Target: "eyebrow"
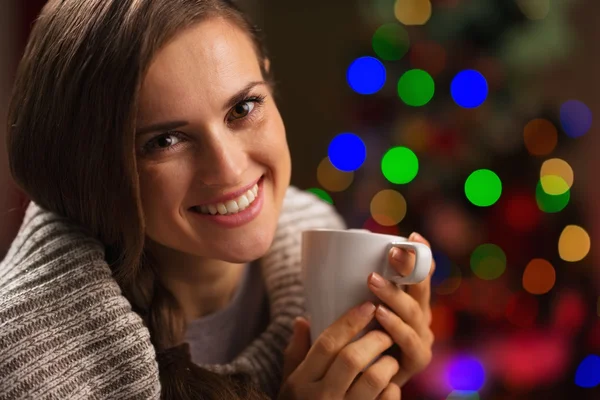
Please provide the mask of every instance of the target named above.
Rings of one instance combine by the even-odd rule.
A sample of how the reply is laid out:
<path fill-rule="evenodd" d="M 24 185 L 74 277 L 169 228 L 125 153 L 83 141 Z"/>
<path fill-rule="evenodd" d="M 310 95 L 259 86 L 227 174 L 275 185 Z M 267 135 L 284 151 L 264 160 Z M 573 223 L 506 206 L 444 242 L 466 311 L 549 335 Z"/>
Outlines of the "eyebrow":
<path fill-rule="evenodd" d="M 143 135 L 152 132 L 163 131 L 167 131 L 182 127 L 188 124 L 188 121 L 180 120 L 161 122 L 146 126 L 136 131 L 136 136 Z M 266 81 L 255 81 L 249 83 L 241 90 L 235 94 L 225 103 L 224 110 L 228 110 L 248 97 L 250 91 L 255 87 L 261 85 L 266 85 Z"/>

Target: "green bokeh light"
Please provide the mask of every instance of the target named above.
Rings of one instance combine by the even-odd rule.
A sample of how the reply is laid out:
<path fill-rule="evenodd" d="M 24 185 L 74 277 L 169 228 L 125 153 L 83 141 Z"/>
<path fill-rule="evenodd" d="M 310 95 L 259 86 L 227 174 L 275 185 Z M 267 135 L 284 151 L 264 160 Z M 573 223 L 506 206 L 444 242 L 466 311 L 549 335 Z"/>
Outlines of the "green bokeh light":
<path fill-rule="evenodd" d="M 419 166 L 418 158 L 413 151 L 406 147 L 394 147 L 386 152 L 382 159 L 381 166 L 383 174 L 388 181 L 395 184 L 405 184 L 411 182 L 416 176 L 418 172 Z"/>
<path fill-rule="evenodd" d="M 333 201 L 331 197 L 327 192 L 322 189 L 318 188 L 311 188 L 307 190 L 307 191 L 312 193 L 324 201 L 330 204 L 333 204 Z"/>
<path fill-rule="evenodd" d="M 461 391 L 455 390 L 450 393 L 446 399 L 447 400 L 480 400 L 479 392 L 475 391 Z"/>
<path fill-rule="evenodd" d="M 470 202 L 477 206 L 484 207 L 490 206 L 496 203 L 500 198 L 502 191 L 502 183 L 499 177 L 493 171 L 486 169 L 481 169 L 473 172 L 467 179 L 465 183 L 465 194 Z"/>
<path fill-rule="evenodd" d="M 471 256 L 470 265 L 473 272 L 480 278 L 486 280 L 492 280 L 501 276 L 505 272 L 507 260 L 505 253 L 499 246 L 492 244 L 483 244 L 475 249 Z"/>
<path fill-rule="evenodd" d="M 413 69 L 404 73 L 398 82 L 398 94 L 402 101 L 407 105 L 417 107 L 426 105 L 433 98 L 435 91 L 435 83 L 432 77 L 426 71 L 419 69 Z"/>
<path fill-rule="evenodd" d="M 558 195 L 554 195 L 546 193 L 542 185 L 542 181 L 540 180 L 537 185 L 536 190 L 536 199 L 538 207 L 541 211 L 548 213 L 556 213 L 562 211 L 568 204 L 570 200 L 570 190 L 567 189 L 564 193 Z"/>
<path fill-rule="evenodd" d="M 377 56 L 383 60 L 390 61 L 396 61 L 401 59 L 408 51 L 410 44 L 408 33 L 402 26 L 396 23 L 387 23 L 378 28 L 374 34 L 372 40 L 372 47 Z"/>

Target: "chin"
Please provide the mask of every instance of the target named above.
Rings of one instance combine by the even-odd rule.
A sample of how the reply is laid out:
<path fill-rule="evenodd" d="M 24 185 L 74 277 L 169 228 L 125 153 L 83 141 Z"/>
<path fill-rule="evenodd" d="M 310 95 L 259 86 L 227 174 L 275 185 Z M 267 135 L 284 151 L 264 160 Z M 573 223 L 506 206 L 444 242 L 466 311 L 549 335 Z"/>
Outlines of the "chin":
<path fill-rule="evenodd" d="M 210 258 L 220 259 L 232 263 L 246 263 L 254 261 L 264 256 L 268 252 L 273 240 L 274 233 L 266 234 L 255 235 L 251 240 L 229 241 L 226 246 L 214 248 L 218 252 Z"/>

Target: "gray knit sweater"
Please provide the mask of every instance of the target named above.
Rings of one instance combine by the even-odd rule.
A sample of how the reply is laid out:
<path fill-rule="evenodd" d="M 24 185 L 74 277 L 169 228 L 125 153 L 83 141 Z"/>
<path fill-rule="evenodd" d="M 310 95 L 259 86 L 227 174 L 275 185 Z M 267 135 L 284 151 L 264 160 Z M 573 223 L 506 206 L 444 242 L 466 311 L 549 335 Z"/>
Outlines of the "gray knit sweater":
<path fill-rule="evenodd" d="M 29 206 L 18 234 L 5 258 L 0 264 L 0 399 L 159 399 L 160 387 L 155 350 L 151 344 L 148 330 L 122 294 L 104 258 L 103 246 L 63 218 L 41 208 L 32 202 Z M 344 228 L 344 223 L 332 207 L 312 195 L 290 187 L 286 195 L 275 238 L 270 250 L 260 263 L 270 301 L 271 321 L 267 329 L 229 364 L 207 366 L 216 373 L 246 373 L 271 396 L 275 397 L 280 385 L 284 350 L 290 338 L 293 318 L 304 313 L 303 289 L 299 274 L 300 248 L 300 231 L 317 227 Z"/>

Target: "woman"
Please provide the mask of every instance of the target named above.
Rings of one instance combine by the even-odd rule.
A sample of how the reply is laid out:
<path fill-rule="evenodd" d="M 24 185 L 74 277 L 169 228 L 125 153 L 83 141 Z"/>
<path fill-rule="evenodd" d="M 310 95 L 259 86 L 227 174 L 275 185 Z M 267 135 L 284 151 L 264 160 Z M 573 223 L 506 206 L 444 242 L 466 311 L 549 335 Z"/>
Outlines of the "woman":
<path fill-rule="evenodd" d="M 303 229 L 319 227 L 343 228 L 342 219 L 327 205 L 289 185 L 291 167 L 284 126 L 272 96 L 269 62 L 257 31 L 231 2 L 222 0 L 50 0 L 35 25 L 18 72 L 9 117 L 8 146 L 12 175 L 32 200 L 20 230 L 0 268 L 0 398 L 158 398 L 189 399 L 282 398 L 400 398 L 400 386 L 429 362 L 433 337 L 430 330 L 429 282 L 415 286 L 408 295 L 385 281 L 382 290 L 368 284 L 393 313 L 368 303 L 347 312 L 310 346 L 307 320 L 299 317 L 304 313 L 299 275 L 299 234 Z M 375 317 L 383 327 L 350 344 L 351 339 Z M 396 343 L 402 355 L 383 357 L 360 375 L 360 371 L 374 358 Z M 413 256 L 403 252 L 393 266 L 405 274 Z"/>

